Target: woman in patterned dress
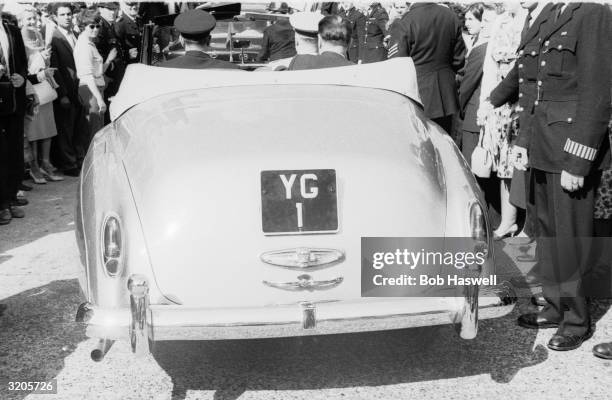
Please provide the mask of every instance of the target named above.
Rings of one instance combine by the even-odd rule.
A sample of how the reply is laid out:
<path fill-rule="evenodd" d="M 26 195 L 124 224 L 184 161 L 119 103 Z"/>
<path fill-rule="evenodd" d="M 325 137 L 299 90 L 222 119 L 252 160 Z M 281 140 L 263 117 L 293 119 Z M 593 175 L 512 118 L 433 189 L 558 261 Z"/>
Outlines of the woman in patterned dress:
<path fill-rule="evenodd" d="M 517 210 L 515 206 L 510 203 L 510 183 L 513 173 L 513 167 L 510 156 L 512 144 L 518 134 L 518 115 L 516 109 L 516 104 L 506 105 L 495 109 L 479 109 L 480 122 L 484 127 L 483 147 L 489 151 L 493 158 L 493 169 L 500 181 L 501 222 L 493 234 L 497 238 L 515 234 L 518 229 L 516 222 Z M 483 67 L 483 74 L 481 90 L 481 105 L 491 92 L 505 77 L 512 68 L 517 56 L 516 51 L 521 39 L 521 33 L 527 12 L 516 2 L 505 2 L 504 7 L 504 12 L 497 18 L 491 34 Z"/>

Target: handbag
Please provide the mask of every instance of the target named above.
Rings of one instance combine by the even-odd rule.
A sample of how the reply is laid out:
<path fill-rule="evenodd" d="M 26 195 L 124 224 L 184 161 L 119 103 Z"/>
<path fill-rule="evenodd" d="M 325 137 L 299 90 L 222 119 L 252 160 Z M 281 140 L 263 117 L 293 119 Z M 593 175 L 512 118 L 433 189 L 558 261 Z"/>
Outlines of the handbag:
<path fill-rule="evenodd" d="M 479 140 L 477 145 L 474 150 L 471 156 L 471 170 L 477 177 L 486 178 L 490 178 L 493 161 L 492 157 L 488 150 L 482 146 L 484 133 L 484 129 L 481 128 L 479 136 Z"/>
<path fill-rule="evenodd" d="M 45 80 L 39 83 L 33 85 L 34 90 L 38 99 L 39 104 L 42 105 L 47 104 L 55 100 L 58 96 L 56 90 L 54 90 L 48 80 Z"/>

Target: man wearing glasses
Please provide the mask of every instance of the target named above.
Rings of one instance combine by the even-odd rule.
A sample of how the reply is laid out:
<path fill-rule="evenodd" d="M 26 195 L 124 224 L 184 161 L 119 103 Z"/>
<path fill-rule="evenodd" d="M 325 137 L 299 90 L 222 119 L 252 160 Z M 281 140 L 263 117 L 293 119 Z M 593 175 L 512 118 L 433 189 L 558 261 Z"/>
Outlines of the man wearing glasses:
<path fill-rule="evenodd" d="M 135 63 L 139 61 L 141 41 L 141 22 L 139 16 L 139 2 L 125 2 L 122 6 L 123 15 L 118 19 L 114 26 L 115 32 L 119 45 L 123 51 L 123 55 L 122 59 L 128 64 Z"/>

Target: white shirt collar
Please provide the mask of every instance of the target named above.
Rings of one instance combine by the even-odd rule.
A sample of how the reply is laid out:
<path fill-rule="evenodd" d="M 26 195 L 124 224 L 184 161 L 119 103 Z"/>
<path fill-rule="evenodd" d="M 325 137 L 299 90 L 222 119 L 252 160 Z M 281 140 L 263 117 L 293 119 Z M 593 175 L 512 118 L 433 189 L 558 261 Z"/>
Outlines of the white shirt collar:
<path fill-rule="evenodd" d="M 532 26 L 534 22 L 537 18 L 543 9 L 547 4 L 548 3 L 542 2 L 538 2 L 536 7 L 531 13 L 530 27 L 531 26 Z"/>

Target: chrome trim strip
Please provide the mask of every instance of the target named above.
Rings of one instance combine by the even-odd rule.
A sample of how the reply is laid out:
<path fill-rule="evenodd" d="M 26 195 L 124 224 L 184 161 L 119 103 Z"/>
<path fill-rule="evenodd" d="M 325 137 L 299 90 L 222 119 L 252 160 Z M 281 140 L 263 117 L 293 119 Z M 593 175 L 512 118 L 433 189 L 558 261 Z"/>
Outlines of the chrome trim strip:
<path fill-rule="evenodd" d="M 291 282 L 272 282 L 264 280 L 262 283 L 270 287 L 290 291 L 301 291 L 305 290 L 310 291 L 331 289 L 337 286 L 343 282 L 344 278 L 340 277 L 331 280 L 315 281 L 309 274 L 303 274 L 297 277 L 299 281 Z"/>
<path fill-rule="evenodd" d="M 344 252 L 336 249 L 318 248 L 304 248 L 293 248 L 275 251 L 271 251 L 265 252 L 260 255 L 260 259 L 265 263 L 274 266 L 292 270 L 304 270 L 313 271 L 333 266 L 345 260 L 345 256 Z M 288 265 L 282 262 L 283 257 L 293 256 L 296 258 L 292 261 L 297 265 Z M 325 258 L 330 260 L 322 263 L 318 259 Z"/>

